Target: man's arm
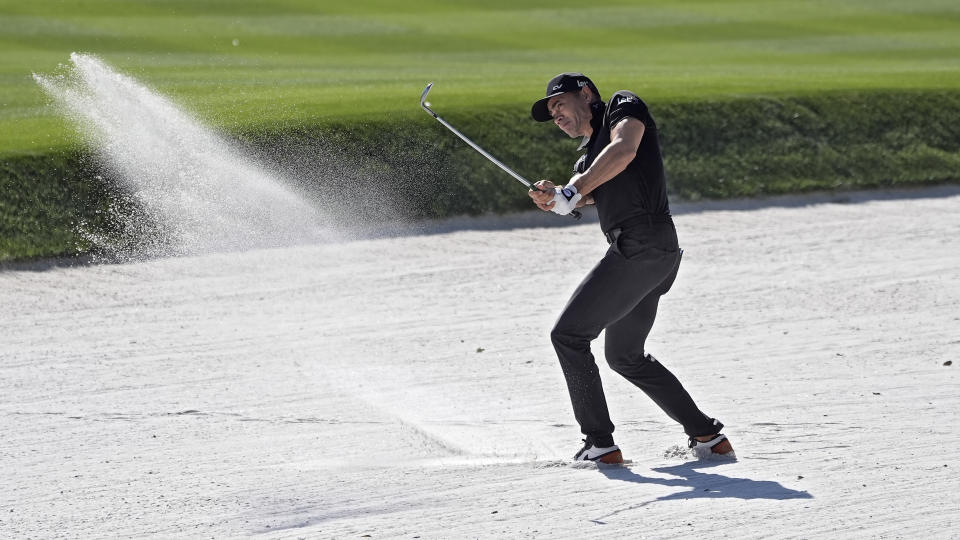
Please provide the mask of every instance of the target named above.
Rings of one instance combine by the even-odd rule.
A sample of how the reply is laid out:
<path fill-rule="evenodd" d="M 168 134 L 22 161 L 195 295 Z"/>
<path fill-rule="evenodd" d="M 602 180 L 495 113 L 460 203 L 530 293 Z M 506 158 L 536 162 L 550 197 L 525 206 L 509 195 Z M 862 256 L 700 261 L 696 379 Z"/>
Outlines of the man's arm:
<path fill-rule="evenodd" d="M 624 170 L 634 158 L 645 130 L 645 126 L 639 119 L 632 117 L 626 117 L 615 125 L 611 130 L 611 141 L 598 155 L 591 166 L 584 173 L 575 175 L 570 179 L 579 193 L 585 197 L 596 188 L 608 181 Z"/>
<path fill-rule="evenodd" d="M 626 117 L 619 121 L 611 130 L 611 141 L 598 155 L 591 166 L 583 174 L 575 174 L 568 184 L 573 183 L 581 197 L 576 206 L 581 207 L 586 204 L 594 204 L 593 197 L 589 194 L 599 186 L 608 181 L 624 170 L 634 158 L 645 130 L 643 122 L 634 117 Z M 549 212 L 552 208 L 555 195 L 555 185 L 548 180 L 541 180 L 535 184 L 541 191 L 530 190 L 529 194 L 539 208 Z"/>

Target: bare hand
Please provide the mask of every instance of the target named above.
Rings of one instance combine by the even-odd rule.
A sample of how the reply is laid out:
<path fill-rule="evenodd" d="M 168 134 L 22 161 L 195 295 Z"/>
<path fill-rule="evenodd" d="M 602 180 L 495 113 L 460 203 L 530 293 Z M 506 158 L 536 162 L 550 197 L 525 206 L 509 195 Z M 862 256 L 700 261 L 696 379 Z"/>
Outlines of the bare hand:
<path fill-rule="evenodd" d="M 528 194 L 539 208 L 545 211 L 550 211 L 553 205 L 553 201 L 555 194 L 555 184 L 548 180 L 542 180 L 534 184 L 540 191 L 532 189 L 528 192 Z"/>

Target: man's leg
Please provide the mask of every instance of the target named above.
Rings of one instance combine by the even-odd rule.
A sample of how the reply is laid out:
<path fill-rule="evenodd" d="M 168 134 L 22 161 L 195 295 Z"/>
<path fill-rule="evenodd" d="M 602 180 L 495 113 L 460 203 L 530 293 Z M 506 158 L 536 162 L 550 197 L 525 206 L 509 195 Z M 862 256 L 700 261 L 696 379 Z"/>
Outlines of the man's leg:
<path fill-rule="evenodd" d="M 661 253 L 639 260 L 629 260 L 612 248 L 583 281 L 571 298 L 552 331 L 551 337 L 565 376 L 575 415 L 583 433 L 588 436 L 599 446 L 609 446 L 613 444 L 612 434 L 614 427 L 610 419 L 596 362 L 590 350 L 590 343 L 604 328 L 631 312 L 637 304 L 668 277 L 677 264 L 679 253 Z"/>
<path fill-rule="evenodd" d="M 671 286 L 676 274 L 675 270 L 668 278 L 648 295 L 629 313 L 606 328 L 605 339 L 605 355 L 611 368 L 645 392 L 668 416 L 681 424 L 688 435 L 694 437 L 713 435 L 720 432 L 723 425 L 700 411 L 691 397 L 676 377 L 651 355 L 645 355 L 644 344 L 654 322 L 660 298 Z"/>

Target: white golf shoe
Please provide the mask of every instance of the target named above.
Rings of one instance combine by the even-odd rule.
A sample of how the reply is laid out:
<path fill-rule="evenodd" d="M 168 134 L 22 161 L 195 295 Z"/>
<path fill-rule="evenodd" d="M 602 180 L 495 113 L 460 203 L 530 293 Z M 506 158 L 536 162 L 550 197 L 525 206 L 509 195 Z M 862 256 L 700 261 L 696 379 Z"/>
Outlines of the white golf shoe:
<path fill-rule="evenodd" d="M 624 464 L 623 455 L 617 445 L 606 447 L 597 447 L 589 437 L 584 440 L 584 447 L 572 458 L 576 461 L 592 461 L 607 464 Z"/>
<path fill-rule="evenodd" d="M 688 445 L 694 455 L 700 459 L 708 459 L 717 457 L 731 459 L 736 459 L 736 455 L 730 442 L 724 434 L 718 434 L 707 441 L 699 441 L 694 437 L 690 437 Z"/>

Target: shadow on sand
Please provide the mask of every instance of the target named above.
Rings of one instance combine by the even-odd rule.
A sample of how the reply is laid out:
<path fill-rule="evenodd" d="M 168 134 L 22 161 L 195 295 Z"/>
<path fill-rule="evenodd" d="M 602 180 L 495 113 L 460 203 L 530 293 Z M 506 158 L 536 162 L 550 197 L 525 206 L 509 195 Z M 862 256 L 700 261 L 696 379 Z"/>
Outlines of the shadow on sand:
<path fill-rule="evenodd" d="M 535 228 L 556 228 L 588 223 L 599 223 L 594 207 L 588 207 L 583 210 L 583 219 L 579 221 L 536 210 L 498 215 L 464 216 L 433 220 L 415 220 L 400 222 L 371 223 L 359 229 L 342 231 L 344 237 L 332 242 L 339 243 L 359 240 L 432 235 L 463 231 L 490 231 Z M 671 210 L 674 216 L 714 211 L 747 211 L 774 207 L 793 208 L 822 204 L 854 204 L 886 200 L 906 200 L 951 197 L 960 195 L 960 186 L 952 183 L 933 186 L 910 187 L 897 189 L 825 192 L 743 199 L 711 200 L 696 202 L 671 202 Z M 103 256 L 97 259 L 87 254 L 70 257 L 58 257 L 11 261 L 0 261 L 0 271 L 45 271 L 64 267 L 87 266 L 93 264 L 124 264 L 129 261 L 111 260 L 109 256 Z M 137 260 L 146 260 L 152 257 L 145 257 Z"/>
<path fill-rule="evenodd" d="M 675 216 L 715 211 L 747 211 L 770 208 L 796 208 L 824 204 L 857 204 L 875 201 L 941 198 L 960 195 L 960 185 L 952 184 L 887 189 L 806 193 L 802 194 L 691 202 L 670 202 L 671 212 Z M 536 210 L 498 215 L 464 216 L 433 220 L 425 220 L 374 228 L 358 233 L 358 238 L 375 238 L 440 234 L 468 230 L 488 231 L 527 228 L 552 228 L 573 226 L 578 224 L 598 222 L 595 207 L 583 208 L 583 218 L 579 221 Z"/>
<path fill-rule="evenodd" d="M 591 520 L 599 524 L 606 524 L 603 520 L 620 513 L 640 508 L 661 501 L 713 498 L 760 499 L 777 500 L 804 499 L 813 499 L 812 495 L 807 492 L 790 489 L 777 482 L 724 476 L 720 474 L 703 472 L 699 470 L 729 463 L 722 461 L 695 461 L 676 465 L 652 468 L 652 471 L 672 476 L 671 478 L 644 476 L 627 467 L 617 468 L 600 468 L 600 472 L 610 479 L 636 483 L 690 488 L 685 491 L 681 491 L 625 507 Z"/>

